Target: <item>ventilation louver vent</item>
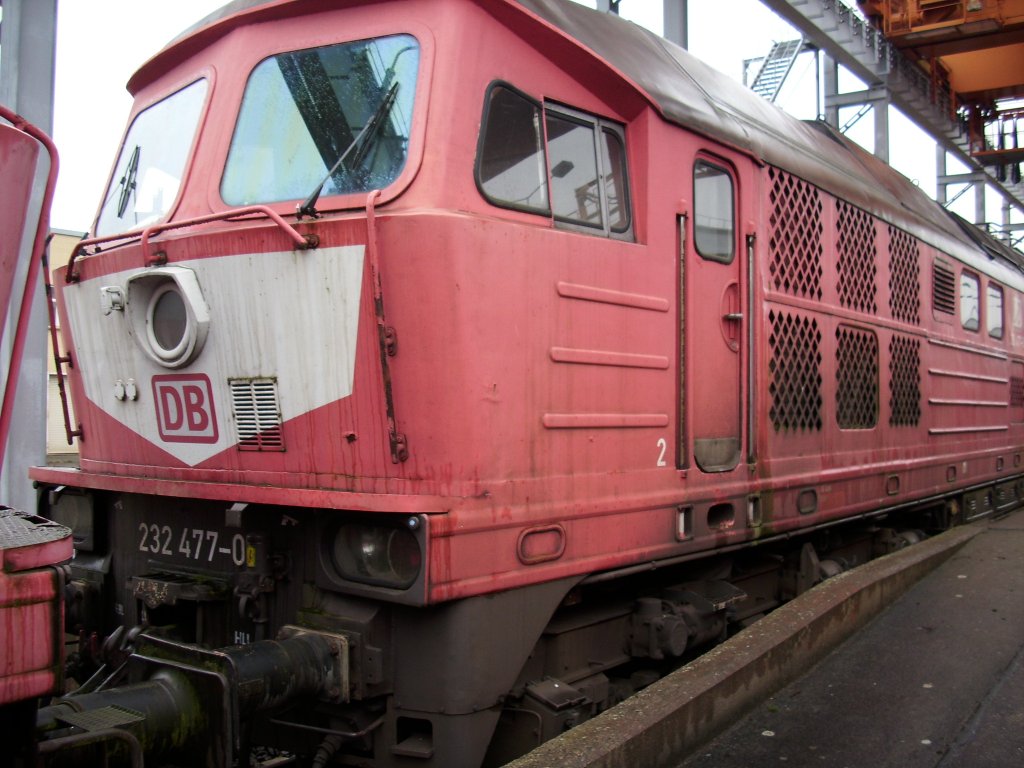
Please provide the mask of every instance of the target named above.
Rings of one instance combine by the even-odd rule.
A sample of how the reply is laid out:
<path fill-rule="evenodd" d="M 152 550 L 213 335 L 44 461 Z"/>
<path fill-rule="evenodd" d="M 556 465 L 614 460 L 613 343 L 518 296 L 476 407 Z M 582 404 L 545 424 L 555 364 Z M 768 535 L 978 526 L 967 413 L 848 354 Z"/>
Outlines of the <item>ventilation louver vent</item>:
<path fill-rule="evenodd" d="M 943 262 L 936 260 L 933 266 L 933 304 L 935 311 L 951 315 L 955 313 L 955 274 L 951 266 Z"/>
<path fill-rule="evenodd" d="M 879 375 L 877 337 L 872 332 L 841 325 L 836 330 L 837 347 L 836 352 L 836 411 L 837 423 L 841 429 L 871 429 L 877 425 L 879 402 Z"/>
<path fill-rule="evenodd" d="M 266 378 L 255 379 L 229 379 L 232 396 L 233 410 L 238 440 L 238 448 L 242 451 L 284 451 L 284 445 L 276 379 Z"/>
<path fill-rule="evenodd" d="M 769 367 L 771 378 L 769 389 L 772 399 L 770 417 L 776 431 L 789 430 L 804 430 L 813 431 L 822 429 L 821 361 L 820 346 L 821 334 L 816 320 L 793 314 L 772 311 L 769 315 L 771 330 L 769 341 L 771 356 Z"/>
<path fill-rule="evenodd" d="M 817 188 L 774 167 L 770 167 L 769 172 L 772 184 L 770 195 L 771 208 L 769 242 L 771 275 L 775 289 L 798 296 L 817 300 L 821 298 L 822 214 L 820 194 Z"/>
<path fill-rule="evenodd" d="M 877 309 L 876 296 L 876 258 L 875 229 L 873 219 L 868 213 L 840 200 L 837 204 L 838 291 L 841 305 L 864 313 L 875 314 Z"/>
<path fill-rule="evenodd" d="M 894 426 L 915 426 L 919 424 L 921 412 L 920 405 L 921 398 L 920 387 L 920 340 L 894 334 L 889 343 L 890 369 L 890 412 L 889 425 Z"/>
<path fill-rule="evenodd" d="M 890 241 L 890 309 L 894 319 L 915 325 L 919 325 L 920 289 L 919 247 L 916 239 L 903 231 L 889 226 Z"/>

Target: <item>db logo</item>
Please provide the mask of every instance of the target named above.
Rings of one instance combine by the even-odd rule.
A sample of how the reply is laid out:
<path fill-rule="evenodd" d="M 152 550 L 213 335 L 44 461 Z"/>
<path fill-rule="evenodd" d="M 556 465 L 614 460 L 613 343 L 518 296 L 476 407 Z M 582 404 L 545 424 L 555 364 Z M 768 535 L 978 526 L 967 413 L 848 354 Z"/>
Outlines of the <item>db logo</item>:
<path fill-rule="evenodd" d="M 219 438 L 210 379 L 205 375 L 178 375 L 153 376 L 152 383 L 159 433 L 164 442 L 216 443 Z"/>

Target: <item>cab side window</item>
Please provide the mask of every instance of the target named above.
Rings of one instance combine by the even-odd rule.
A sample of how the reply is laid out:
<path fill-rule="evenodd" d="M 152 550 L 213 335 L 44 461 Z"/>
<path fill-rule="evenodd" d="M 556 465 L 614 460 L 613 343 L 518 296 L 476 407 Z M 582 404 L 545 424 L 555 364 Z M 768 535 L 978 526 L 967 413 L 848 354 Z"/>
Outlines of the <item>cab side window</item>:
<path fill-rule="evenodd" d="M 1003 316 L 1003 292 L 1001 287 L 992 283 L 988 283 L 987 287 L 986 302 L 986 326 L 989 337 L 999 339 L 1003 338 L 1004 319 Z"/>
<path fill-rule="evenodd" d="M 626 154 L 623 136 L 607 127 L 602 130 L 602 138 L 601 142 L 605 172 L 604 184 L 607 201 L 609 223 L 612 233 L 624 233 L 628 231 L 631 223 L 629 194 L 626 170 Z"/>
<path fill-rule="evenodd" d="M 547 170 L 541 119 L 541 106 L 524 95 L 508 87 L 497 85 L 489 90 L 481 132 L 477 163 L 477 178 L 479 187 L 486 198 L 495 204 L 503 207 L 539 213 L 549 213 Z"/>
<path fill-rule="evenodd" d="M 546 116 L 548 151 L 551 158 L 552 194 L 554 216 L 556 220 L 591 227 L 604 227 L 599 186 L 599 178 L 594 126 L 556 113 L 548 112 Z"/>
<path fill-rule="evenodd" d="M 632 239 L 632 226 L 624 131 L 621 126 L 584 112 L 560 105 L 538 102 L 506 84 L 496 82 L 488 89 L 477 155 L 476 176 L 479 189 L 487 200 L 500 207 L 546 215 L 552 218 L 556 227 L 623 239 Z"/>
<path fill-rule="evenodd" d="M 960 317 L 962 326 L 967 330 L 976 331 L 980 328 L 980 307 L 979 280 L 977 276 L 964 270 L 961 274 L 960 285 Z"/>

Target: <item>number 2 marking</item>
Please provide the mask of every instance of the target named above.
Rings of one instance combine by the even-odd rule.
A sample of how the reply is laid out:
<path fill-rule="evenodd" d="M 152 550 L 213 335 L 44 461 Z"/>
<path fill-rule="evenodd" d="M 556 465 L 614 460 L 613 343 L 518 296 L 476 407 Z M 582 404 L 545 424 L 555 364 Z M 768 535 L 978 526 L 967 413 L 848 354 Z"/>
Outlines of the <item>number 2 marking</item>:
<path fill-rule="evenodd" d="M 664 467 L 668 465 L 665 459 L 665 455 L 667 450 L 667 441 L 663 438 L 658 438 L 657 445 L 660 450 L 656 466 L 659 467 Z"/>

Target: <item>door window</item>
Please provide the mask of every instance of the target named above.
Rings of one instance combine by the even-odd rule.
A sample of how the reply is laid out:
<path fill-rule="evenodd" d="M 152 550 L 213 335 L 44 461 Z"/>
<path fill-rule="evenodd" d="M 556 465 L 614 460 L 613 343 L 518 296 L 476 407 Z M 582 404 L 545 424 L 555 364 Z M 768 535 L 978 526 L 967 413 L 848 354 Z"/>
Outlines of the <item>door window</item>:
<path fill-rule="evenodd" d="M 733 182 L 729 173 L 723 168 L 699 159 L 694 168 L 694 237 L 696 250 L 702 258 L 727 264 L 732 263 L 735 253 L 735 227 Z"/>

